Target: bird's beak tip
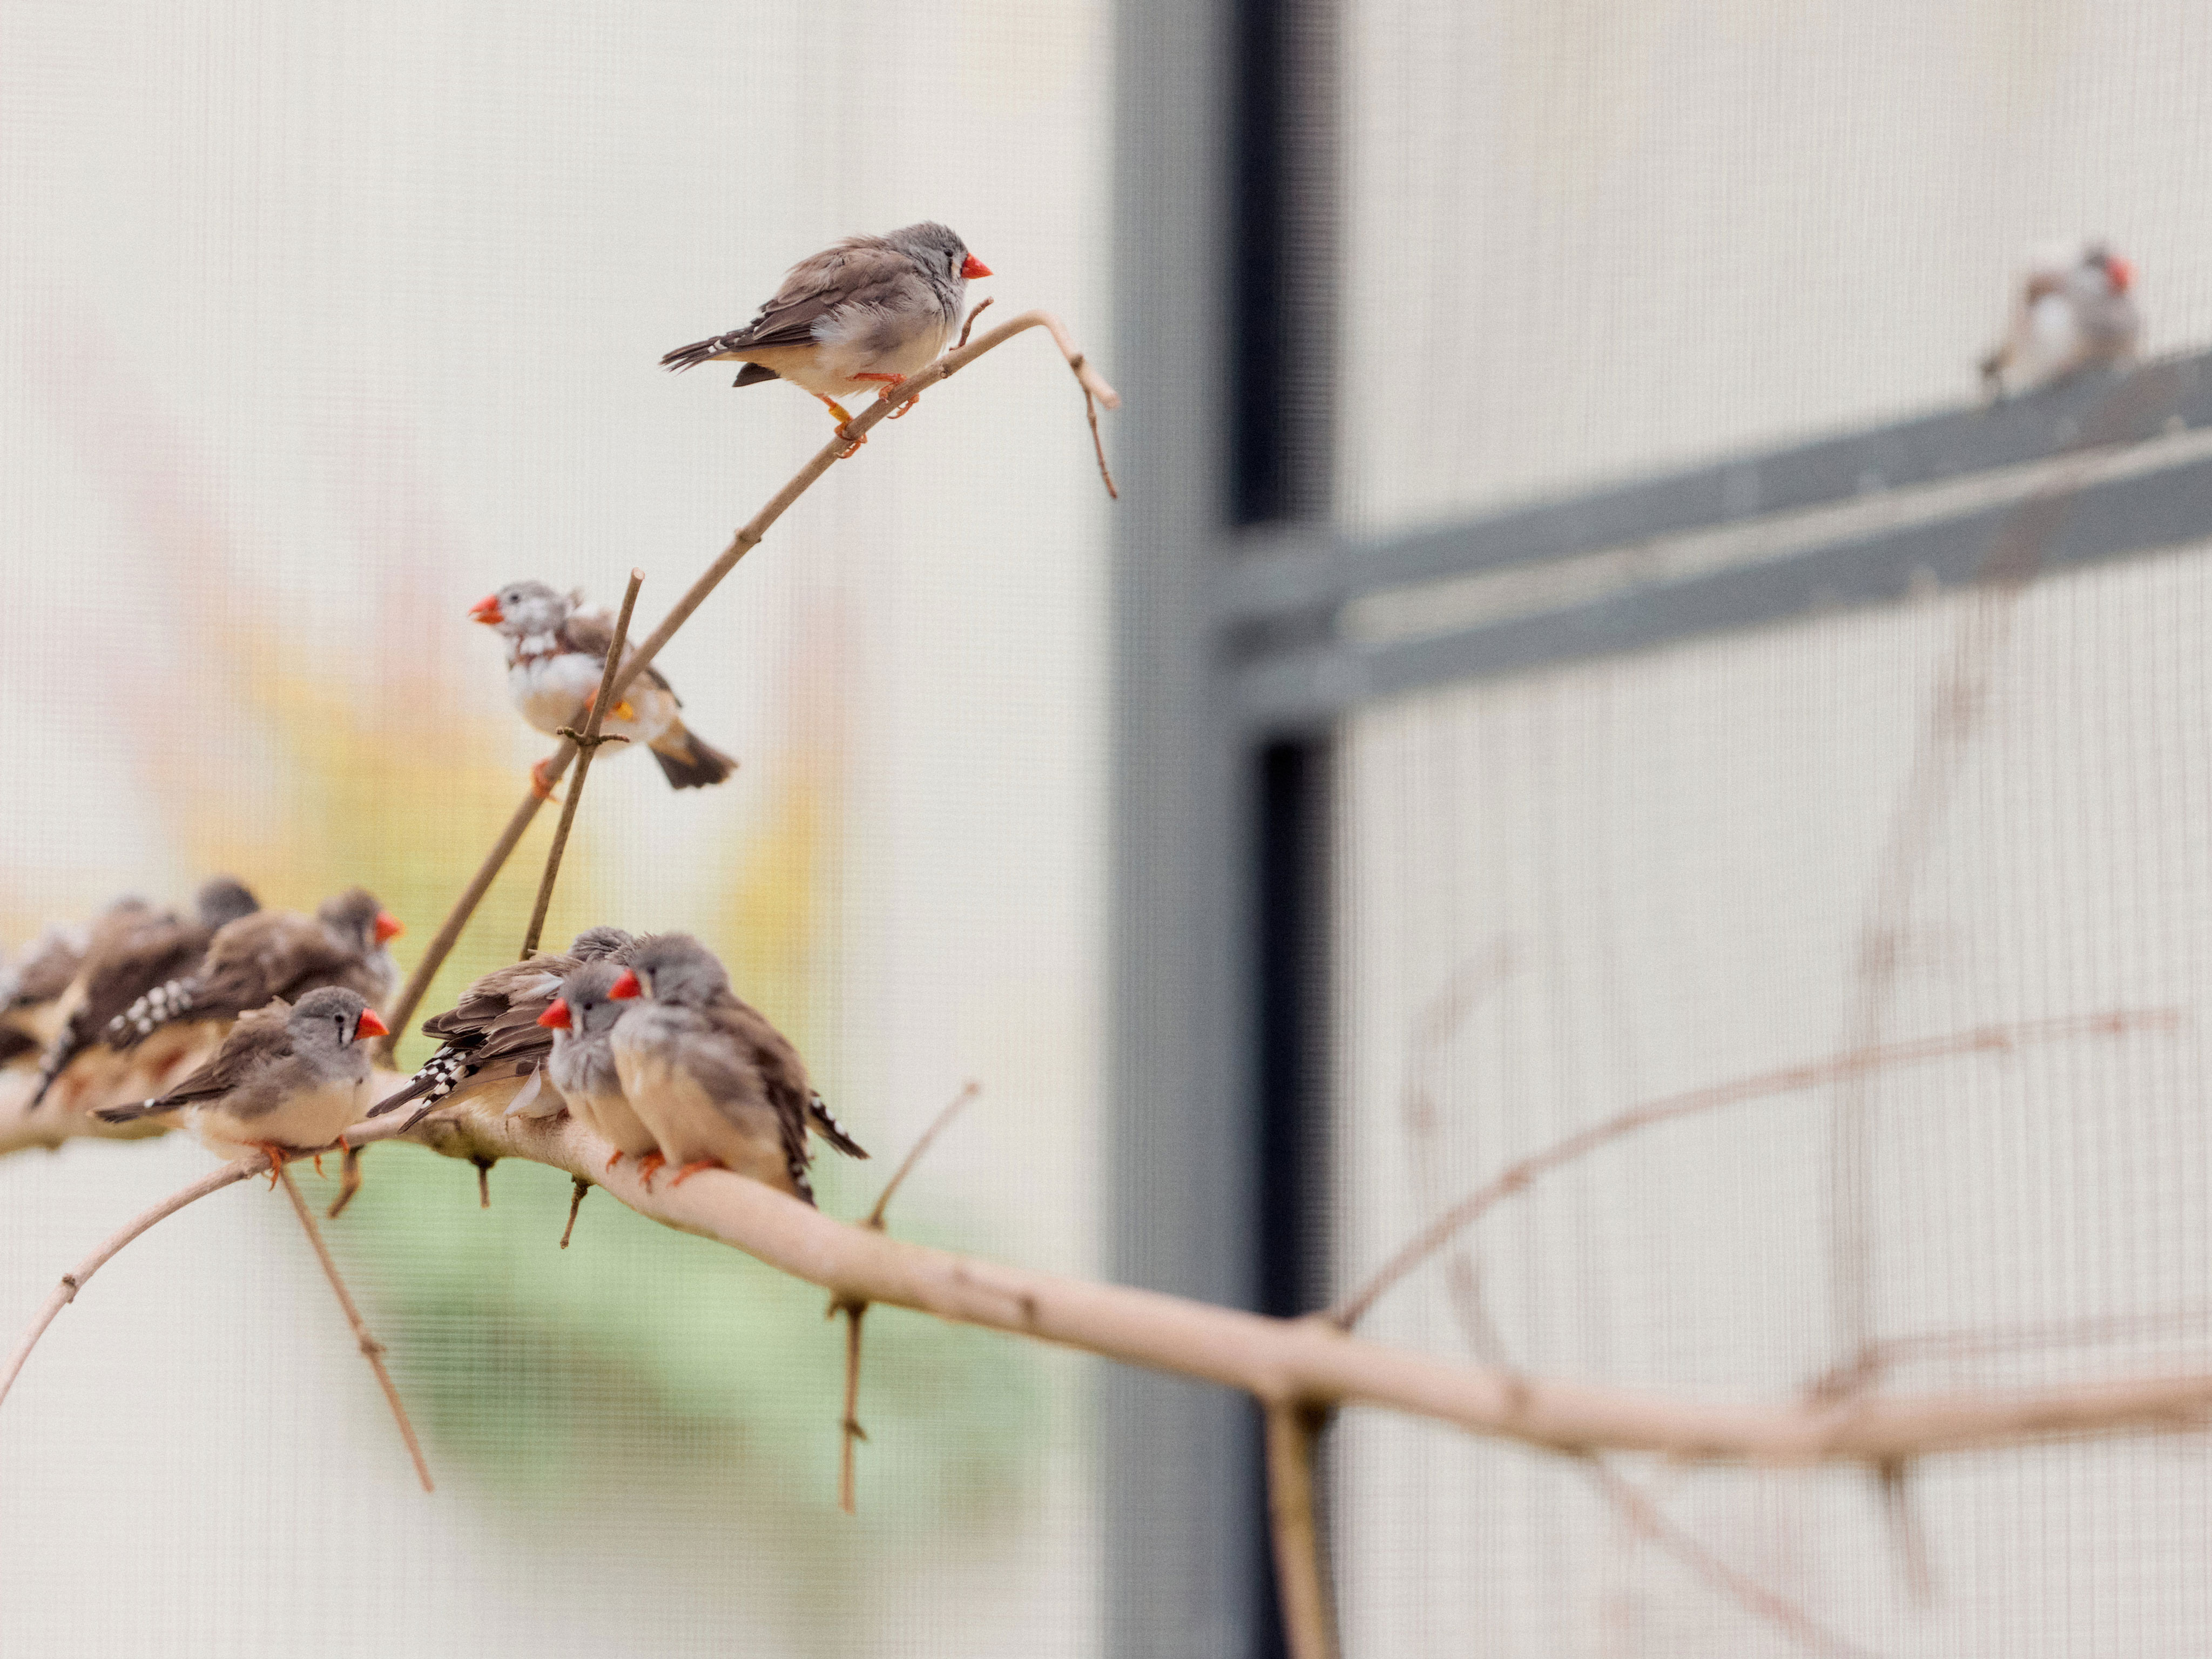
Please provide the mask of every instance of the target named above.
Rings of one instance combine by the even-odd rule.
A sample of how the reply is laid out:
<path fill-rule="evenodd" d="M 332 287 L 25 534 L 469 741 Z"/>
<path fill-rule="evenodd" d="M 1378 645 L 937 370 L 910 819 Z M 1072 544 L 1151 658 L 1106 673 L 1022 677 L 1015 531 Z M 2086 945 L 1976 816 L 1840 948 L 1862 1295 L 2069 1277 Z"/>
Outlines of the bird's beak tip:
<path fill-rule="evenodd" d="M 485 625 L 496 625 L 504 619 L 496 595 L 488 595 L 470 607 L 469 615 L 476 621 Z"/>
<path fill-rule="evenodd" d="M 611 1000 L 630 1000 L 639 997 L 642 991 L 641 985 L 634 971 L 626 969 L 610 988 L 609 994 Z"/>
<path fill-rule="evenodd" d="M 388 912 L 380 911 L 374 924 L 374 935 L 378 944 L 384 944 L 404 933 L 404 924 Z"/>
<path fill-rule="evenodd" d="M 994 274 L 992 269 L 971 253 L 965 258 L 961 272 L 963 278 L 971 280 L 990 276 Z"/>
<path fill-rule="evenodd" d="M 557 999 L 539 1015 L 536 1023 L 542 1027 L 556 1030 L 570 1029 L 571 1025 L 570 1012 L 564 1000 Z"/>
<path fill-rule="evenodd" d="M 356 1041 L 367 1037 L 390 1036 L 390 1030 L 375 1010 L 365 1009 L 358 1020 L 356 1033 Z"/>

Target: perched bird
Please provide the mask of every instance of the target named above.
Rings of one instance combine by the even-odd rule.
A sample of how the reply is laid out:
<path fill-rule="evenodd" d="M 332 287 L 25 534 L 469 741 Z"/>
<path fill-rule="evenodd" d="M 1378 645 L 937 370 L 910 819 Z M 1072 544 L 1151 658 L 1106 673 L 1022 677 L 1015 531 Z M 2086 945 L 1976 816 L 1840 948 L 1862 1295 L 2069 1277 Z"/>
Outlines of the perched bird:
<path fill-rule="evenodd" d="M 133 1048 L 167 1024 L 229 1021 L 275 999 L 290 1001 L 322 987 L 342 987 L 374 1001 L 386 1000 L 398 987 L 398 971 L 384 945 L 404 930 L 366 889 L 356 887 L 324 902 L 312 917 L 289 911 L 259 911 L 228 923 L 216 933 L 198 969 L 153 988 L 109 1023 L 105 1040 L 118 1050 Z"/>
<path fill-rule="evenodd" d="M 628 950 L 635 938 L 622 928 L 599 926 L 577 935 L 568 953 L 538 952 L 525 961 L 495 969 L 469 985 L 454 1008 L 424 1021 L 420 1030 L 441 1040 L 441 1046 L 400 1089 L 380 1101 L 368 1115 L 379 1117 L 410 1103 L 421 1102 L 408 1127 L 441 1105 L 481 1097 L 481 1104 L 531 1115 L 550 1115 L 562 1109 L 562 1097 L 542 1088 L 543 1064 L 555 1048 L 554 1036 L 540 1019 L 568 978 L 585 964 Z"/>
<path fill-rule="evenodd" d="M 576 1118 L 617 1149 L 606 1165 L 610 1169 L 625 1154 L 641 1158 L 646 1180 L 665 1163 L 656 1140 L 624 1095 L 611 1046 L 611 1033 L 617 1022 L 635 1006 L 632 1000 L 614 998 L 611 992 L 625 969 L 611 957 L 583 965 L 562 981 L 559 995 L 538 1018 L 538 1024 L 550 1031 L 551 1054 L 545 1071 Z"/>
<path fill-rule="evenodd" d="M 91 944 L 88 930 L 55 925 L 46 929 L 30 948 L 0 978 L 0 1065 L 38 1054 L 54 1036 L 65 1014 L 61 1001 L 78 975 Z M 128 896 L 110 906 L 94 923 L 94 928 L 125 925 L 149 908 L 143 900 Z"/>
<path fill-rule="evenodd" d="M 774 297 L 742 328 L 668 352 L 661 364 L 679 371 L 706 362 L 732 360 L 746 363 L 732 383 L 739 387 L 780 378 L 792 382 L 823 401 L 836 418 L 838 436 L 850 440 L 850 415 L 836 399 L 875 387 L 883 397 L 938 357 L 961 324 L 967 282 L 994 274 L 951 228 L 926 221 L 877 236 L 852 236 L 793 266 Z"/>
<path fill-rule="evenodd" d="M 2133 266 L 2099 241 L 2076 250 L 2039 256 L 2025 276 L 2004 339 L 1979 365 L 1984 387 L 1991 395 L 2053 382 L 2099 365 L 2124 366 L 2135 358 L 2142 325 L 2132 295 Z"/>
<path fill-rule="evenodd" d="M 161 1096 L 135 1105 L 100 1110 L 94 1115 L 117 1124 L 161 1113 L 189 1109 L 192 1126 L 205 1145 L 226 1158 L 262 1150 L 277 1168 L 291 1157 L 322 1152 L 359 1119 L 369 1085 L 372 1062 L 362 1040 L 389 1034 L 385 1023 L 357 992 L 345 988 L 326 987 L 308 992 L 292 1005 L 278 999 L 238 1018 L 210 1063 Z"/>
<path fill-rule="evenodd" d="M 511 700 L 530 726 L 549 735 L 583 726 L 596 696 L 612 640 L 612 623 L 603 612 L 582 610 L 580 594 L 561 592 L 535 580 L 514 582 L 478 601 L 469 612 L 476 621 L 497 629 L 505 644 Z M 680 789 L 719 784 L 726 779 L 738 763 L 692 734 L 678 714 L 682 703 L 657 668 L 649 665 L 607 713 L 601 731 L 649 746 L 672 787 Z M 532 770 L 533 783 L 541 797 L 550 797 L 542 760 Z"/>
<path fill-rule="evenodd" d="M 171 911 L 134 910 L 124 925 L 96 928 L 65 1019 L 41 1059 L 40 1079 L 29 1103 L 40 1104 L 54 1084 L 88 1049 L 103 1047 L 101 1033 L 139 997 L 198 970 L 217 929 L 259 908 L 253 893 L 231 877 L 215 877 L 200 888 L 191 920 Z M 124 1066 L 101 1064 L 96 1056 L 76 1069 L 86 1086 L 77 1097 L 123 1082 Z M 148 1078 L 160 1077 L 160 1068 L 189 1051 L 187 1043 L 171 1054 L 137 1054 L 128 1067 Z"/>
<path fill-rule="evenodd" d="M 610 1042 L 623 1091 L 666 1160 L 680 1164 L 678 1184 L 701 1168 L 726 1167 L 812 1203 L 807 1133 L 811 1126 L 840 1151 L 856 1158 L 868 1155 L 839 1125 L 811 1087 L 798 1051 L 759 1012 L 732 994 L 722 964 L 694 938 L 668 933 L 642 941 L 608 993 L 616 1000 L 641 999 L 615 1026 Z"/>

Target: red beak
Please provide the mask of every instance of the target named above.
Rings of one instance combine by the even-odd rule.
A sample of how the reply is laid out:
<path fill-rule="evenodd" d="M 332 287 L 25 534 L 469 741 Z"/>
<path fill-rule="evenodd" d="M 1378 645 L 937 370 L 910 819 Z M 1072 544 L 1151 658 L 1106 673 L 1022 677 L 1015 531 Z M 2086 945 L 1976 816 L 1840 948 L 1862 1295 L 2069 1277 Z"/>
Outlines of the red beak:
<path fill-rule="evenodd" d="M 489 594 L 477 602 L 470 609 L 469 614 L 475 621 L 488 625 L 495 625 L 503 621 L 503 614 L 495 594 Z"/>
<path fill-rule="evenodd" d="M 374 938 L 380 945 L 385 943 L 404 933 L 404 925 L 387 911 L 380 911 L 374 923 Z"/>
<path fill-rule="evenodd" d="M 2108 257 L 2105 263 L 2110 282 L 2114 292 L 2123 294 L 2128 292 L 2132 282 L 2132 265 L 2128 260 L 2116 255 Z"/>
<path fill-rule="evenodd" d="M 390 1036 L 390 1030 L 374 1009 L 364 1009 L 356 1024 L 356 1041 L 368 1037 Z"/>
<path fill-rule="evenodd" d="M 572 1024 L 569 1009 L 564 1000 L 556 998 L 538 1018 L 536 1023 L 540 1026 L 557 1030 L 570 1030 Z"/>
<path fill-rule="evenodd" d="M 631 1000 L 642 995 L 642 988 L 634 971 L 625 969 L 607 993 L 611 1000 Z"/>
<path fill-rule="evenodd" d="M 972 280 L 993 276 L 993 270 L 970 252 L 966 258 L 961 270 L 961 274 L 964 279 Z"/>

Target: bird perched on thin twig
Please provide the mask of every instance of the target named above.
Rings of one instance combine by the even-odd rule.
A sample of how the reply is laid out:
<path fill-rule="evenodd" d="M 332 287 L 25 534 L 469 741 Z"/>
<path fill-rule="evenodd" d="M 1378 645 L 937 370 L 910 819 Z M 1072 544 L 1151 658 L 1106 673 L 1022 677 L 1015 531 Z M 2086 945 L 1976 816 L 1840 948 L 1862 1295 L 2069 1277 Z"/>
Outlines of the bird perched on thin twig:
<path fill-rule="evenodd" d="M 2024 276 L 2004 340 L 1979 364 L 1984 387 L 1992 395 L 2058 380 L 2097 366 L 2124 366 L 2134 359 L 2141 331 L 2140 316 L 2132 294 L 2133 266 L 2100 241 L 2076 249 L 2040 255 Z"/>
<path fill-rule="evenodd" d="M 52 1039 L 64 1016 L 61 1000 L 77 976 L 91 944 L 88 930 L 58 925 L 47 927 L 21 957 L 0 975 L 0 1065 L 37 1054 Z M 93 926 L 126 925 L 148 908 L 143 900 L 127 896 L 108 908 Z"/>
<path fill-rule="evenodd" d="M 562 1097 L 543 1087 L 543 1064 L 555 1049 L 554 1036 L 539 1018 L 557 996 L 563 981 L 586 963 L 627 951 L 635 937 L 617 927 L 596 927 L 577 935 L 567 953 L 539 951 L 523 962 L 497 969 L 471 983 L 453 1009 L 423 1021 L 421 1030 L 442 1045 L 403 1086 L 374 1104 L 368 1116 L 381 1116 L 410 1103 L 420 1103 L 407 1127 L 439 1106 L 475 1100 L 479 1105 L 529 1115 L 550 1115 L 562 1109 Z"/>
<path fill-rule="evenodd" d="M 356 887 L 324 902 L 312 917 L 289 911 L 260 911 L 230 922 L 216 932 L 198 970 L 155 987 L 109 1023 L 105 1039 L 118 1050 L 134 1047 L 166 1025 L 185 1021 L 200 1024 L 233 1019 L 275 999 L 294 1000 L 324 986 L 345 988 L 372 1001 L 387 1000 L 398 984 L 398 969 L 384 945 L 404 930 L 366 889 Z"/>
<path fill-rule="evenodd" d="M 28 1104 L 38 1106 L 67 1070 L 77 1097 L 106 1094 L 125 1081 L 122 1064 L 100 1062 L 117 1054 L 102 1039 L 111 1022 L 129 1010 L 138 998 L 167 983 L 187 977 L 199 968 L 218 929 L 259 909 L 255 896 L 234 878 L 213 878 L 199 889 L 191 919 L 172 911 L 136 910 L 120 925 L 97 929 L 71 996 L 70 1012 L 41 1059 L 40 1080 Z M 163 1069 L 191 1050 L 189 1040 L 158 1045 L 161 1052 L 137 1051 L 127 1067 L 148 1080 L 161 1078 Z"/>
<path fill-rule="evenodd" d="M 744 327 L 670 351 L 660 360 L 665 367 L 681 371 L 706 362 L 732 360 L 746 363 L 732 383 L 739 387 L 781 378 L 790 381 L 822 400 L 836 417 L 838 436 L 851 439 L 849 412 L 836 399 L 873 388 L 884 397 L 939 356 L 960 326 L 967 282 L 993 274 L 952 230 L 939 222 L 922 222 L 882 234 L 850 237 L 792 267 L 781 288 Z"/>
<path fill-rule="evenodd" d="M 498 629 L 506 648 L 510 698 L 529 725 L 550 736 L 581 729 L 595 698 L 612 641 L 612 622 L 602 612 L 582 608 L 580 593 L 560 593 L 542 580 L 515 581 L 478 601 L 469 612 L 476 621 Z M 678 713 L 682 704 L 656 666 L 648 666 L 606 713 L 601 732 L 647 745 L 672 787 L 681 789 L 718 784 L 727 779 L 738 763 L 692 734 Z M 550 787 L 541 760 L 532 769 L 533 786 L 542 798 L 550 798 Z"/>
<path fill-rule="evenodd" d="M 631 999 L 617 999 L 611 994 L 625 968 L 612 957 L 581 966 L 562 983 L 559 995 L 539 1017 L 538 1023 L 550 1032 L 552 1049 L 545 1071 L 577 1120 L 617 1149 L 606 1165 L 610 1169 L 626 1154 L 641 1158 L 646 1181 L 665 1162 L 656 1140 L 624 1095 L 610 1042 L 614 1026 L 635 1005 Z"/>
<path fill-rule="evenodd" d="M 666 1160 L 680 1165 L 678 1183 L 701 1169 L 723 1166 L 811 1202 L 809 1127 L 848 1156 L 866 1158 L 812 1088 L 798 1051 L 763 1015 L 732 994 L 723 965 L 693 937 L 667 933 L 641 942 L 608 994 L 617 1000 L 640 1000 L 615 1025 L 610 1042 L 624 1093 Z"/>
<path fill-rule="evenodd" d="M 350 989 L 325 986 L 289 1004 L 280 999 L 239 1018 L 210 1062 L 163 1095 L 135 1105 L 100 1110 L 95 1116 L 119 1124 L 156 1114 L 190 1109 L 191 1125 L 210 1149 L 233 1159 L 256 1150 L 268 1153 L 274 1170 L 292 1157 L 320 1152 L 332 1146 L 344 1129 L 359 1120 L 372 1073 L 369 1054 L 360 1044 L 366 1038 L 388 1035 L 388 1027 L 358 993 Z"/>

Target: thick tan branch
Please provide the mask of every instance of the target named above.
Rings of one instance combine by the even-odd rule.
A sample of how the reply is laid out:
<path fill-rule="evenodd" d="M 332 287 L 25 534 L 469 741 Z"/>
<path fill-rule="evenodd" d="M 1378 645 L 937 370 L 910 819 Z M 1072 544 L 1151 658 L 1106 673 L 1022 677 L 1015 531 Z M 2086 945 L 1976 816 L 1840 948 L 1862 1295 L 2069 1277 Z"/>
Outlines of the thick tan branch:
<path fill-rule="evenodd" d="M 757 1182 L 716 1170 L 647 1193 L 629 1163 L 601 1173 L 612 1149 L 565 1115 L 546 1120 L 478 1116 L 465 1109 L 427 1119 L 405 1138 L 452 1157 L 526 1158 L 597 1182 L 629 1206 L 669 1226 L 731 1244 L 843 1300 L 889 1304 L 1244 1390 L 1266 1404 L 1370 1405 L 1445 1421 L 1473 1431 L 1577 1455 L 1599 1449 L 1658 1452 L 1680 1460 L 1796 1464 L 1838 1461 L 1871 1464 L 2063 1436 L 2203 1427 L 2212 1414 L 2212 1373 L 2144 1376 L 2074 1387 L 1767 1404 L 1693 1401 L 1443 1361 L 1352 1337 L 1324 1319 L 1279 1320 L 1143 1290 L 1075 1280 L 930 1249 L 838 1220 Z M 396 1138 L 397 1117 L 362 1126 L 349 1138 L 363 1141 Z"/>

